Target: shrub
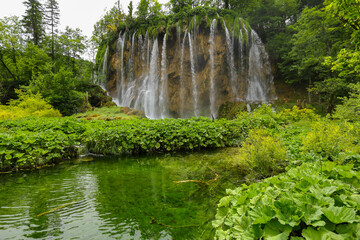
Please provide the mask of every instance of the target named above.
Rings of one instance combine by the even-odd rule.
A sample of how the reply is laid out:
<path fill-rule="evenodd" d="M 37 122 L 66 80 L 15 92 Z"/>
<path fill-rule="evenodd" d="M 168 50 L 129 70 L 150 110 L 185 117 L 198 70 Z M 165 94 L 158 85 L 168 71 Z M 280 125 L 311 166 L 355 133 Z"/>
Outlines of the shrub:
<path fill-rule="evenodd" d="M 283 121 L 288 123 L 292 122 L 296 122 L 302 120 L 307 120 L 312 121 L 319 120 L 320 118 L 319 114 L 318 116 L 312 109 L 303 108 L 305 109 L 300 109 L 296 106 L 292 106 L 294 107 L 291 109 L 285 109 L 279 113 L 279 118 Z"/>
<path fill-rule="evenodd" d="M 349 98 L 343 98 L 343 104 L 336 107 L 336 110 L 334 114 L 333 113 L 333 118 L 338 119 L 353 121 L 359 121 L 360 119 L 360 83 L 356 83 L 358 84 L 351 84 L 349 85 L 352 90 L 352 91 Z"/>
<path fill-rule="evenodd" d="M 215 220 L 211 223 L 216 230 L 215 239 L 302 239 L 310 240 L 317 239 L 360 239 L 360 214 L 358 210 L 360 206 L 360 196 L 357 189 L 335 178 L 341 171 L 332 163 L 325 163 L 324 168 L 329 170 L 321 176 L 318 164 L 305 164 L 300 167 L 291 169 L 286 175 L 281 175 L 269 178 L 259 183 L 255 183 L 249 186 L 245 185 L 234 190 L 227 190 L 228 195 L 220 200 Z M 353 171 L 348 171 L 348 177 L 355 178 L 359 181 L 360 177 L 358 173 Z"/>
<path fill-rule="evenodd" d="M 285 162 L 287 154 L 286 155 L 286 150 L 280 141 L 274 137 L 270 135 L 264 130 L 251 130 L 249 136 L 245 141 L 240 151 L 238 162 L 238 164 L 241 168 L 246 169 L 252 173 L 249 174 L 253 177 L 256 177 L 256 179 L 269 177 L 279 173 L 283 170 L 283 166 Z"/>
<path fill-rule="evenodd" d="M 353 154 L 360 153 L 360 148 L 358 143 L 359 139 L 355 135 L 357 131 L 352 124 L 345 122 L 323 121 L 318 121 L 313 124 L 312 130 L 305 135 L 302 140 L 302 150 L 304 155 L 310 153 L 323 159 L 336 161 L 343 162 L 345 157 L 349 154 Z"/>
<path fill-rule="evenodd" d="M 19 98 L 15 100 L 11 100 L 9 106 L 0 106 L 0 119 L 17 119 L 26 117 L 30 116 L 47 117 L 62 117 L 59 111 L 54 109 L 47 101 L 43 99 L 39 93 L 33 94 L 30 90 L 29 92 L 25 92 L 21 90 L 15 90 Z"/>
<path fill-rule="evenodd" d="M 183 119 L 141 120 L 114 121 L 104 122 L 93 122 L 91 127 L 85 133 L 86 145 L 90 152 L 109 155 L 141 153 L 148 152 L 164 152 L 184 150 L 191 150 L 231 146 L 239 144 L 247 134 L 247 130 L 239 122 L 219 120 L 213 121 L 207 118 L 199 117 L 201 118 Z"/>

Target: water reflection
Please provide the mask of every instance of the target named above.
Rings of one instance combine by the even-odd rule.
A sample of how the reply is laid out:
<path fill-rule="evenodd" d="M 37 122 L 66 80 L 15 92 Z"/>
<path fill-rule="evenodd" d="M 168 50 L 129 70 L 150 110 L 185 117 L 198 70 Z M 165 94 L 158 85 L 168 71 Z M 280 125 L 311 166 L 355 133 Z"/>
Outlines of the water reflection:
<path fill-rule="evenodd" d="M 195 154 L 129 158 L 96 158 L 92 161 L 84 162 L 80 160 L 63 164 L 52 168 L 0 176 L 0 235 L 2 239 L 14 239 L 25 238 L 36 239 L 41 238 L 66 239 L 211 239 L 211 227 L 209 223 L 214 215 L 216 201 L 222 196 L 219 192 L 224 190 L 224 181 L 219 181 L 211 188 L 205 188 L 196 184 L 174 184 L 175 181 L 190 179 L 213 179 L 215 170 L 219 170 L 217 164 L 229 153 L 223 152 Z"/>

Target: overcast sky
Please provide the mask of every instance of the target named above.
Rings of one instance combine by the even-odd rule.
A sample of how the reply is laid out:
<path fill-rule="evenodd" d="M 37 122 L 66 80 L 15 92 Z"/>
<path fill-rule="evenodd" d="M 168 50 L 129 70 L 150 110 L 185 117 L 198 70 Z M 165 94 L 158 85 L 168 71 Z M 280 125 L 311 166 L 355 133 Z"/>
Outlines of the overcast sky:
<path fill-rule="evenodd" d="M 90 37 L 92 34 L 94 24 L 104 15 L 105 11 L 110 9 L 112 7 L 117 3 L 117 0 L 56 0 L 59 4 L 60 12 L 60 29 L 63 30 L 66 26 L 70 26 L 72 28 L 80 28 L 84 34 Z M 0 8 L 0 18 L 13 15 L 21 17 L 24 15 L 25 11 L 24 0 L 1 0 L 2 4 Z M 127 12 L 127 7 L 130 1 L 131 0 L 120 0 L 120 5 L 121 3 L 123 9 Z M 134 10 L 137 6 L 140 0 L 133 0 Z M 168 0 L 158 0 L 161 4 L 168 2 Z M 45 0 L 40 0 L 41 4 L 45 2 Z"/>

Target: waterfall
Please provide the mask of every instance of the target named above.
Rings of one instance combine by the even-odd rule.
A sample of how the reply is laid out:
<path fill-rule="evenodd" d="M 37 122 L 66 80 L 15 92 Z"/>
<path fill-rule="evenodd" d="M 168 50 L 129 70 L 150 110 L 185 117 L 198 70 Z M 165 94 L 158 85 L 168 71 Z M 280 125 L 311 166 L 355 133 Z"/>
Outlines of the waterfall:
<path fill-rule="evenodd" d="M 157 104 L 158 106 L 158 93 L 157 91 L 159 87 L 159 81 L 158 60 L 158 39 L 156 38 L 153 45 L 151 55 L 150 68 L 150 72 L 148 78 L 146 91 L 144 103 L 146 116 L 152 119 L 157 118 L 159 118 Z"/>
<path fill-rule="evenodd" d="M 190 33 L 189 31 L 188 36 L 189 40 L 190 56 L 191 69 L 192 83 L 192 91 L 193 95 L 194 107 L 193 106 L 195 116 L 199 116 L 198 101 L 198 94 L 196 78 L 195 67 L 194 51 L 192 41 L 191 31 Z"/>
<path fill-rule="evenodd" d="M 125 31 L 122 37 L 121 51 L 120 55 L 121 67 L 121 72 L 120 76 L 121 80 L 121 96 L 119 96 L 119 101 L 120 105 L 123 105 L 124 100 L 123 96 L 125 95 L 125 79 L 124 68 L 125 70 L 124 63 L 124 52 L 125 44 L 126 38 L 125 40 L 126 34 L 126 32 Z"/>
<path fill-rule="evenodd" d="M 240 69 L 241 71 L 239 72 L 243 72 L 244 67 L 244 63 L 243 48 L 243 33 L 242 29 L 240 29 L 239 36 L 239 49 L 240 65 Z"/>
<path fill-rule="evenodd" d="M 119 63 L 118 68 L 119 73 L 117 74 L 116 85 L 116 89 L 117 89 L 116 93 L 116 97 L 114 100 L 117 105 L 121 105 L 121 98 L 122 98 L 125 81 L 124 82 L 122 78 L 123 76 L 123 60 L 124 46 L 125 38 L 124 40 L 125 34 L 124 32 L 123 37 L 120 32 L 119 34 L 117 44 L 117 51 L 119 59 Z"/>
<path fill-rule="evenodd" d="M 123 96 L 122 102 L 122 106 L 132 106 L 133 100 L 134 102 L 136 87 L 136 82 L 134 70 L 134 52 L 135 40 L 135 36 L 136 32 L 134 32 L 132 36 L 131 45 L 131 52 L 129 62 L 129 69 L 130 75 L 127 88 Z"/>
<path fill-rule="evenodd" d="M 167 73 L 166 71 L 167 67 L 166 43 L 166 39 L 167 35 L 165 34 L 164 36 L 162 49 L 161 66 L 161 76 L 160 85 L 161 83 L 160 90 L 159 105 L 161 118 L 169 117 L 168 116 L 168 92 Z"/>
<path fill-rule="evenodd" d="M 183 117 L 184 117 L 184 111 L 185 91 L 184 74 L 184 53 L 185 43 L 187 34 L 187 30 L 184 35 L 183 41 L 182 41 L 181 45 L 181 49 L 180 66 L 180 105 L 181 103 L 180 110 L 180 116 Z"/>
<path fill-rule="evenodd" d="M 108 68 L 109 52 L 109 47 L 108 45 L 105 51 L 103 59 L 101 75 L 99 83 L 99 85 L 105 92 L 106 88 L 106 80 Z"/>
<path fill-rule="evenodd" d="M 134 108 L 143 111 L 147 117 L 152 119 L 174 117 L 180 117 L 205 116 L 217 118 L 219 106 L 227 102 L 237 101 L 241 98 L 251 107 L 252 102 L 268 101 L 274 99 L 274 90 L 270 64 L 265 48 L 256 32 L 249 28 L 241 21 L 239 30 L 229 29 L 224 24 L 222 29 L 218 28 L 218 19 L 213 19 L 210 25 L 210 29 L 198 31 L 198 26 L 182 32 L 179 23 L 176 34 L 165 34 L 154 39 L 150 31 L 143 34 L 134 32 L 130 35 L 128 31 L 119 33 L 115 48 L 110 48 L 113 44 L 106 49 L 103 62 L 98 71 L 110 80 L 107 84 L 99 79 L 99 83 L 103 88 L 107 87 L 115 102 L 121 106 Z M 110 56 L 114 51 L 116 55 Z"/>
<path fill-rule="evenodd" d="M 256 32 L 253 30 L 251 31 L 250 42 L 251 46 L 249 52 L 249 59 L 248 82 L 248 87 L 247 96 L 246 100 L 250 102 L 259 101 L 267 101 L 269 97 L 269 93 L 270 88 L 269 84 L 272 84 L 273 79 L 272 78 L 271 70 L 270 65 L 267 54 L 265 48 Z"/>
<path fill-rule="evenodd" d="M 230 70 L 229 72 L 230 76 L 230 80 L 232 91 L 234 95 L 234 100 L 238 99 L 237 98 L 238 93 L 237 88 L 236 75 L 235 71 L 234 56 L 233 43 L 230 35 L 224 20 L 224 24 L 226 36 L 227 55 L 227 61 L 229 65 Z"/>
<path fill-rule="evenodd" d="M 214 76 L 214 52 L 214 48 L 215 42 L 214 42 L 216 26 L 216 19 L 214 19 L 211 24 L 210 31 L 210 35 L 209 42 L 210 46 L 209 50 L 210 60 L 210 92 L 209 96 L 210 100 L 210 110 L 211 116 L 215 118 L 217 117 L 216 100 L 216 94 Z"/>

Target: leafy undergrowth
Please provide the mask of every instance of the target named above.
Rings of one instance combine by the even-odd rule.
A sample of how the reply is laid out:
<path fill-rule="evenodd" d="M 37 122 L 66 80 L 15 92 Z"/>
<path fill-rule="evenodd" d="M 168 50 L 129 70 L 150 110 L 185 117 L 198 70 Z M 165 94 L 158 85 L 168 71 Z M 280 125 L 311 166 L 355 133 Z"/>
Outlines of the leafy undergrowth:
<path fill-rule="evenodd" d="M 120 107 L 115 106 L 111 107 L 107 107 L 95 108 L 91 111 L 88 111 L 84 113 L 81 113 L 74 115 L 74 117 L 89 120 L 113 120 L 132 119 L 136 119 L 140 118 L 145 117 L 144 113 L 141 111 L 136 110 L 125 107 Z"/>
<path fill-rule="evenodd" d="M 98 122 L 92 122 L 91 126 L 85 134 L 85 141 L 87 149 L 91 152 L 107 155 L 128 154 L 152 152 L 165 152 L 185 150 L 197 150 L 209 148 L 215 148 L 239 145 L 247 134 L 246 126 L 243 125 L 238 121 L 218 120 L 212 121 L 207 118 L 180 119 L 146 120 L 148 119 L 126 121 Z"/>
<path fill-rule="evenodd" d="M 71 117 L 64 118 L 27 118 L 16 120 L 10 120 L 0 121 L 0 169 L 14 169 L 34 167 L 56 162 L 62 159 L 74 156 L 78 153 L 82 146 L 85 146 L 90 153 L 109 155 L 178 151 L 185 150 L 194 150 L 232 146 L 238 146 L 246 136 L 248 131 L 247 127 L 237 121 L 220 120 L 212 121 L 206 118 L 153 120 L 143 119 L 116 120 L 110 121 L 88 121 Z"/>
<path fill-rule="evenodd" d="M 19 119 L 31 116 L 40 117 L 62 117 L 59 111 L 55 109 L 45 100 L 42 97 L 39 93 L 35 94 L 31 92 L 26 93 L 18 89 L 17 92 L 19 99 L 14 100 L 10 101 L 9 105 L 0 105 L 0 120 L 9 119 Z"/>
<path fill-rule="evenodd" d="M 292 168 L 285 174 L 269 178 L 261 182 L 243 186 L 234 190 L 227 190 L 228 196 L 221 198 L 213 225 L 216 230 L 216 239 L 305 239 L 309 240 L 320 239 L 360 239 L 360 196 L 358 188 L 360 187 L 360 173 L 352 170 L 352 165 L 343 166 L 330 162 L 325 162 L 321 168 L 320 164 L 308 163 L 296 168 Z"/>

